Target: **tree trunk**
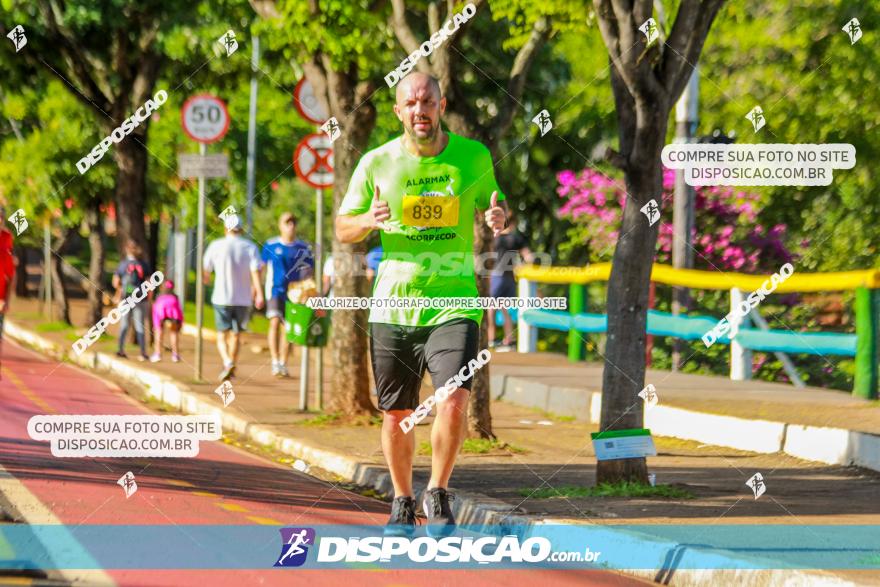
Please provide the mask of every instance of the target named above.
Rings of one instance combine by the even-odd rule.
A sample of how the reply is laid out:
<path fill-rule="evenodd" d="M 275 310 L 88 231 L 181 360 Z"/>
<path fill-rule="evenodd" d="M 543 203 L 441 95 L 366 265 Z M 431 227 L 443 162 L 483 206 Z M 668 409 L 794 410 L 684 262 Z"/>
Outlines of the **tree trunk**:
<path fill-rule="evenodd" d="M 118 169 L 115 194 L 117 241 L 120 252 L 124 251 L 124 246 L 128 239 L 132 239 L 139 244 L 144 251 L 148 250 L 144 218 L 146 187 L 147 153 L 143 144 L 146 140 L 146 134 L 133 134 L 114 146 L 113 153 Z M 149 123 L 145 120 L 144 125 Z"/>
<path fill-rule="evenodd" d="M 15 291 L 16 297 L 23 298 L 29 297 L 26 268 L 29 255 L 29 251 L 27 247 L 20 245 L 15 245 L 14 251 L 18 264 L 15 269 Z"/>
<path fill-rule="evenodd" d="M 62 268 L 63 260 L 62 256 L 72 236 L 77 231 L 73 228 L 62 228 L 61 238 L 53 248 L 53 254 L 51 258 L 53 301 L 55 304 L 55 311 L 58 319 L 68 325 L 72 325 L 69 312 L 69 302 L 65 291 L 64 282 L 64 278 Z"/>
<path fill-rule="evenodd" d="M 624 171 L 627 192 L 622 224 L 613 259 L 607 297 L 608 324 L 603 381 L 601 431 L 643 427 L 643 404 L 637 395 L 644 385 L 647 311 L 651 272 L 660 222 L 651 225 L 640 209 L 652 199 L 662 207 L 662 167 L 660 155 L 665 138 L 671 108 L 681 93 L 701 52 L 704 41 L 723 0 L 703 0 L 699 2 L 681 2 L 674 22 L 665 41 L 650 46 L 636 28 L 651 15 L 651 2 L 621 2 L 609 0 L 593 0 L 597 22 L 610 58 L 611 82 L 618 117 L 619 153 L 609 149 L 607 155 L 610 162 Z M 645 458 L 597 461 L 597 483 L 627 481 L 648 482 Z"/>
<path fill-rule="evenodd" d="M 370 395 L 370 373 L 368 367 L 368 315 L 366 310 L 341 310 L 332 313 L 332 331 L 330 350 L 333 364 L 332 391 L 329 404 L 331 411 L 338 411 L 350 417 L 367 416 L 378 413 Z M 335 219 L 335 212 L 341 205 L 360 153 L 366 149 L 370 133 L 375 123 L 375 110 L 366 107 L 366 112 L 359 114 L 357 110 L 344 119 L 339 122 L 346 131 L 334 142 L 334 213 L 330 216 Z M 334 295 L 338 297 L 366 297 L 370 295 L 368 283 L 360 266 L 367 250 L 365 242 L 341 244 L 334 235 L 332 246 L 334 265 Z"/>
<path fill-rule="evenodd" d="M 105 256 L 104 229 L 100 211 L 100 201 L 96 197 L 90 201 L 86 213 L 86 221 L 89 233 L 88 237 L 90 252 L 89 277 L 87 288 L 89 307 L 86 321 L 89 325 L 97 323 L 103 315 L 104 272 Z"/>
<path fill-rule="evenodd" d="M 161 224 L 159 220 L 152 220 L 149 225 L 149 230 L 148 247 L 146 250 L 148 261 L 154 272 L 159 268 L 159 255 L 158 257 L 160 230 Z"/>
<path fill-rule="evenodd" d="M 495 440 L 496 436 L 492 428 L 491 403 L 491 362 L 475 372 L 468 409 L 468 431 L 469 437 Z M 482 214 L 478 211 L 474 229 L 475 237 L 474 248 L 475 254 L 484 253 L 491 250 L 492 234 L 482 219 Z M 488 336 L 488 325 L 489 313 L 486 309 L 480 325 L 480 349 L 487 349 L 489 345 Z M 489 297 L 489 278 L 477 274 L 476 279 L 479 296 L 484 297 Z M 485 266 L 488 271 L 492 268 L 490 259 L 490 264 L 479 263 L 481 267 Z"/>
<path fill-rule="evenodd" d="M 651 226 L 640 208 L 651 199 L 662 204 L 662 170 L 660 155 L 665 137 L 669 108 L 663 103 L 638 103 L 621 95 L 619 81 L 614 74 L 611 81 L 615 91 L 621 138 L 621 154 L 627 161 L 624 172 L 627 195 L 620 235 L 613 258 L 607 297 L 608 319 L 600 431 L 643 428 L 643 404 L 637 393 L 644 387 L 646 326 L 650 277 L 660 223 Z M 646 458 L 633 458 L 597 461 L 597 483 L 631 481 L 648 484 Z"/>

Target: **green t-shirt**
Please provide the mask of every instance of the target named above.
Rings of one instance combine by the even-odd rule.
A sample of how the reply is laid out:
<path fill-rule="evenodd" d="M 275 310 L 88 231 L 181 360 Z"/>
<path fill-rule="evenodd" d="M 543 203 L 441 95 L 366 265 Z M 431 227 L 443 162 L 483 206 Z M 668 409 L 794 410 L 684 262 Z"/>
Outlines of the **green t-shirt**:
<path fill-rule="evenodd" d="M 418 157 L 405 150 L 401 136 L 365 154 L 357 165 L 339 211 L 338 215 L 359 215 L 370 210 L 375 186 L 379 185 L 380 199 L 389 203 L 391 219 L 385 223 L 387 230 L 380 231 L 383 253 L 373 288 L 373 298 L 402 298 L 477 297 L 473 250 L 475 209 L 488 209 L 492 192 L 498 191 L 498 201 L 506 199 L 497 184 L 489 150 L 481 143 L 448 132 L 449 141 L 444 150 L 434 157 Z M 450 308 L 374 308 L 370 312 L 369 322 L 411 326 L 433 326 L 458 318 L 471 318 L 479 323 L 482 319 L 482 309 Z"/>

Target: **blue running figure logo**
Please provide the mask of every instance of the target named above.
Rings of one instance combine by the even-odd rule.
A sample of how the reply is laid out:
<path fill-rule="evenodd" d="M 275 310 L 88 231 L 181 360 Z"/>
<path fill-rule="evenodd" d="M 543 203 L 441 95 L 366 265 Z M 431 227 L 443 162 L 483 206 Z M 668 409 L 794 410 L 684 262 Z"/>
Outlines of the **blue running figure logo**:
<path fill-rule="evenodd" d="M 308 546 L 315 545 L 315 530 L 312 528 L 281 528 L 280 531 L 282 538 L 282 545 L 280 557 L 273 566 L 278 567 L 297 567 L 301 566 L 305 563 L 308 553 Z"/>

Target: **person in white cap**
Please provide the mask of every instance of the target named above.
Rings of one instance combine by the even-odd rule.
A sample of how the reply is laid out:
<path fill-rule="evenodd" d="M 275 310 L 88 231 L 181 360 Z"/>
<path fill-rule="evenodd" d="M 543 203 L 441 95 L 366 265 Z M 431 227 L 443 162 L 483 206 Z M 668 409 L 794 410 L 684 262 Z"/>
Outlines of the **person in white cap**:
<path fill-rule="evenodd" d="M 245 330 L 250 316 L 252 303 L 258 310 L 264 306 L 264 300 L 260 279 L 260 271 L 262 264 L 258 247 L 250 240 L 242 236 L 241 218 L 236 214 L 228 214 L 224 220 L 226 237 L 211 242 L 205 251 L 203 265 L 203 276 L 206 284 L 210 282 L 211 272 L 215 274 L 214 287 L 211 300 L 215 313 L 215 325 L 218 332 L 217 347 L 224 365 L 219 377 L 221 381 L 233 378 L 240 345 L 240 333 Z"/>

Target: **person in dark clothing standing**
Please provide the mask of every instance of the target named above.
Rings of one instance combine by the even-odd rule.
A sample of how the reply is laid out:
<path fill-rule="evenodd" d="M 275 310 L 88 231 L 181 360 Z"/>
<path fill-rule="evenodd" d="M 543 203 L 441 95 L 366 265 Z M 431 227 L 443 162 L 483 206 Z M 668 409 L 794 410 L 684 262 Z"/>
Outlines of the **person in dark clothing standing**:
<path fill-rule="evenodd" d="M 528 240 L 516 228 L 513 212 L 509 210 L 508 227 L 494 239 L 493 250 L 497 256 L 495 265 L 491 273 L 490 282 L 490 295 L 495 298 L 517 297 L 517 285 L 514 273 L 514 268 L 519 262 L 520 254 L 527 264 L 532 261 L 532 254 L 528 246 Z M 504 335 L 501 345 L 497 350 L 512 350 L 514 329 L 512 319 L 508 309 L 493 310 L 489 309 L 488 335 L 490 346 L 495 346 L 496 311 L 500 311 L 503 315 L 504 325 Z"/>
<path fill-rule="evenodd" d="M 123 299 L 131 295 L 136 289 L 140 288 L 142 283 L 150 279 L 152 271 L 147 261 L 143 259 L 141 247 L 131 239 L 126 245 L 126 256 L 120 263 L 113 277 L 113 285 L 116 290 L 115 303 L 119 304 Z M 127 358 L 124 348 L 126 336 L 133 320 L 136 336 L 141 352 L 139 360 L 143 361 L 149 359 L 146 350 L 144 319 L 152 293 L 151 291 L 147 298 L 135 304 L 130 311 L 122 316 L 117 356 Z"/>

